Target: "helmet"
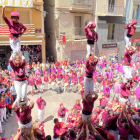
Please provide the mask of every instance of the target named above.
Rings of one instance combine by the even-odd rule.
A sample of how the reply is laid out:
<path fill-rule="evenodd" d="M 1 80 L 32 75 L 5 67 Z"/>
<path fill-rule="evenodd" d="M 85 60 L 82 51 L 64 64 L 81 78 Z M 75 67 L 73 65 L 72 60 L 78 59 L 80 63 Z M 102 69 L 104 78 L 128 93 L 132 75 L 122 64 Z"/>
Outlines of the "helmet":
<path fill-rule="evenodd" d="M 90 25 L 89 24 L 89 28 L 96 27 L 96 23 L 92 21 Z"/>
<path fill-rule="evenodd" d="M 18 12 L 15 11 L 11 13 L 11 17 L 18 17 L 19 18 L 20 17 Z"/>

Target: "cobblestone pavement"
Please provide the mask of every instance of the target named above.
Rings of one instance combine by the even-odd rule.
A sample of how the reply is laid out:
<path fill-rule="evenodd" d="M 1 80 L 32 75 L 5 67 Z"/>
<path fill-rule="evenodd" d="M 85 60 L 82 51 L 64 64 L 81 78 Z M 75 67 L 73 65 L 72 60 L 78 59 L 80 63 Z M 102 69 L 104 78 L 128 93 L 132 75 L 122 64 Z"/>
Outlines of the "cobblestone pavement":
<path fill-rule="evenodd" d="M 53 135 L 53 125 L 54 127 L 53 119 L 57 117 L 57 112 L 59 108 L 59 104 L 62 103 L 63 103 L 65 107 L 69 109 L 69 112 L 75 103 L 76 99 L 80 99 L 81 98 L 80 94 L 71 92 L 68 93 L 68 92 L 60 94 L 58 94 L 54 91 L 48 90 L 49 91 L 45 91 L 42 95 L 43 99 L 45 100 L 47 104 L 46 103 L 45 114 L 45 118 L 44 122 L 45 126 L 44 130 L 46 135 Z M 14 117 L 10 117 L 9 120 L 8 124 L 2 126 L 3 130 L 3 134 L 0 134 L 0 136 L 8 138 L 13 134 L 17 132 L 16 131 L 18 127 L 16 119 L 16 115 L 14 112 Z M 32 110 L 33 123 L 37 118 L 38 120 L 38 111 L 36 103 L 34 107 Z M 36 92 L 34 96 L 31 96 L 29 92 L 28 97 L 34 101 L 35 103 L 37 99 L 41 94 Z M 94 104 L 96 104 L 95 106 L 98 104 L 96 103 Z M 28 89 L 29 90 L 29 86 Z M 67 115 L 66 116 L 67 118 Z"/>

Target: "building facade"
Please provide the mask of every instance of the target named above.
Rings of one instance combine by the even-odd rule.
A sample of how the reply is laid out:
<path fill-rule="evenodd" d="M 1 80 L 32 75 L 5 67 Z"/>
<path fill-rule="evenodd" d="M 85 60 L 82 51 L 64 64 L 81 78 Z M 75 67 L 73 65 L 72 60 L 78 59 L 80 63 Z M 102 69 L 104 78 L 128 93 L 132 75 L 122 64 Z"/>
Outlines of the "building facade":
<path fill-rule="evenodd" d="M 136 31 L 132 38 L 132 44 L 134 47 L 138 47 L 139 51 L 140 49 L 140 0 L 127 0 L 126 9 L 126 17 L 127 23 L 131 22 L 133 20 L 137 20 L 137 24 Z"/>
<path fill-rule="evenodd" d="M 15 2 L 18 2 L 17 5 L 14 3 L 14 0 L 12 4 L 12 0 L 8 0 L 6 4 L 7 4 L 5 12 L 6 17 L 9 18 L 12 11 L 16 11 L 19 12 L 20 16 L 19 22 L 23 23 L 27 28 L 27 30 L 25 34 L 21 37 L 21 45 L 22 45 L 21 49 L 23 53 L 26 58 L 26 61 L 32 62 L 33 61 L 39 61 L 46 60 L 46 55 L 45 40 L 44 25 L 43 0 L 26 0 L 27 4 L 26 5 L 24 0 L 19 0 Z M 12 52 L 12 51 L 9 45 L 9 31 L 8 27 L 2 18 L 2 13 L 0 13 L 0 63 L 2 60 L 2 67 L 6 67 L 3 65 L 7 65 L 7 61 L 5 60 L 8 60 Z M 0 3 L 0 10 L 2 10 L 2 3 Z M 30 7 L 29 4 L 29 3 L 31 3 Z"/>
<path fill-rule="evenodd" d="M 96 45 L 96 55 L 103 54 L 101 53 L 107 54 L 110 52 L 119 52 L 121 56 L 122 55 L 122 51 L 124 48 L 125 43 L 124 40 L 125 24 L 126 20 L 125 15 L 125 11 L 126 1 L 124 0 L 71 0 L 55 0 L 55 10 L 57 14 L 55 14 L 56 32 L 56 44 L 57 60 L 60 60 L 59 61 L 63 59 L 68 58 L 72 61 L 76 60 L 77 59 L 85 58 L 87 52 L 86 47 L 86 37 L 84 32 L 84 28 L 90 20 L 91 21 L 95 21 L 96 25 L 97 25 L 96 30 L 99 36 L 99 39 Z M 66 44 L 64 45 L 62 41 L 62 38 L 64 34 L 66 38 Z"/>

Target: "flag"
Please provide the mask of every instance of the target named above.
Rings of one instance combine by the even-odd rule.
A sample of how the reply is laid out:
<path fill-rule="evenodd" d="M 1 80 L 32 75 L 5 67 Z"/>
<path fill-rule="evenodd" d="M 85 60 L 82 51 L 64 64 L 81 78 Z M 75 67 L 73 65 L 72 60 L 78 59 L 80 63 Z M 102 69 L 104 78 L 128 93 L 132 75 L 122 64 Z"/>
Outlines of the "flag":
<path fill-rule="evenodd" d="M 63 35 L 62 40 L 63 44 L 66 44 L 66 37 L 67 36 Z"/>

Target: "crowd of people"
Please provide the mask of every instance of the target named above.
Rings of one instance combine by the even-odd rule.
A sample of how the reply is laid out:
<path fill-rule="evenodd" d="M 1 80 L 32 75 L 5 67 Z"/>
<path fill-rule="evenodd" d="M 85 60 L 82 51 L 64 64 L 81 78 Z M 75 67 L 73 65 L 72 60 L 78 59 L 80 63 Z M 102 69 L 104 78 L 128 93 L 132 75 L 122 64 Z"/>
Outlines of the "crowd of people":
<path fill-rule="evenodd" d="M 110 54 L 110 58 L 109 62 L 104 55 L 100 55 L 99 57 L 95 56 L 95 47 L 98 40 L 98 35 L 94 30 L 97 25 L 93 22 L 89 22 L 84 29 L 87 39 L 87 51 L 86 60 L 82 59 L 79 59 L 72 63 L 66 60 L 54 63 L 54 62 L 49 63 L 49 61 L 40 63 L 40 62 L 29 64 L 25 59 L 21 52 L 21 44 L 20 37 L 26 32 L 26 28 L 23 24 L 18 22 L 19 18 L 19 13 L 15 12 L 11 12 L 11 20 L 5 16 L 5 3 L 3 6 L 3 13 L 2 15 L 4 20 L 8 26 L 10 31 L 10 45 L 13 52 L 9 60 L 8 70 L 0 70 L 0 113 L 1 117 L 0 126 L 0 131 L 2 134 L 2 125 L 7 125 L 9 117 L 14 117 L 13 112 L 15 112 L 17 121 L 19 127 L 16 134 L 11 136 L 10 140 L 89 140 L 135 140 L 140 139 L 140 101 L 140 60 L 139 58 L 140 52 L 137 52 L 135 47 L 131 46 L 131 38 L 135 32 L 137 23 L 137 21 L 133 21 L 126 26 L 127 30 L 127 34 L 125 38 L 126 43 L 124 56 L 122 62 L 118 63 L 118 55 Z M 60 108 L 58 110 L 58 115 L 54 120 L 53 136 L 47 135 L 46 137 L 44 130 L 44 118 L 46 102 L 42 97 L 42 93 L 49 89 L 49 83 L 51 86 L 51 90 L 56 92 L 58 94 L 63 94 L 63 92 L 73 92 L 81 94 L 81 99 L 76 99 L 76 103 L 72 107 L 70 113 L 63 103 L 60 104 Z M 31 95 L 34 96 L 34 89 L 41 93 L 36 101 L 38 108 L 38 119 L 34 123 L 32 120 L 32 110 L 34 107 L 35 102 L 27 96 L 27 87 L 30 86 Z M 132 60 L 133 53 L 137 56 Z M 69 112 L 67 119 L 66 117 L 66 112 Z M 3 140 L 7 138 L 0 138 Z M 96 108 L 95 105 L 95 100 L 96 102 Z"/>

